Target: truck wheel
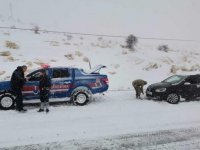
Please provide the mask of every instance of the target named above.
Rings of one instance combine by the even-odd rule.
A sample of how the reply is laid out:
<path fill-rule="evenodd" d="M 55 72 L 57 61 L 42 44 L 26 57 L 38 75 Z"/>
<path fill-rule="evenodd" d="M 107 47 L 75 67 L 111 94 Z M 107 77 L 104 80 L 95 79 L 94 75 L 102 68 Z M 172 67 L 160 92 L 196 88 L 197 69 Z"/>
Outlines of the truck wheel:
<path fill-rule="evenodd" d="M 172 104 L 177 104 L 180 100 L 180 96 L 179 95 L 175 93 L 170 93 L 172 94 L 168 94 L 167 98 L 167 102 L 168 102 Z"/>
<path fill-rule="evenodd" d="M 85 105 L 89 102 L 90 96 L 89 97 L 89 92 L 88 92 L 84 90 L 82 90 L 78 91 L 80 90 L 76 91 L 72 96 L 72 99 L 74 103 L 75 104 L 81 106 Z"/>
<path fill-rule="evenodd" d="M 14 99 L 11 95 L 7 94 L 5 94 L 1 96 L 0 99 L 0 108 L 4 110 L 8 110 L 14 107 Z"/>

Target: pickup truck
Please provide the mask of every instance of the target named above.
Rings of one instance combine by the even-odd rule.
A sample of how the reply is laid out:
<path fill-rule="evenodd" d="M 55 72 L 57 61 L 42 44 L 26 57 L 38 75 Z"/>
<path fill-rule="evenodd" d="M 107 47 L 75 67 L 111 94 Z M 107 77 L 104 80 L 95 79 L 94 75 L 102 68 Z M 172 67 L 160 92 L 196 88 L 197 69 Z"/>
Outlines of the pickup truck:
<path fill-rule="evenodd" d="M 51 81 L 50 98 L 66 98 L 66 101 L 71 101 L 75 104 L 77 105 L 81 105 L 81 106 L 86 104 L 90 101 L 93 94 L 100 93 L 107 91 L 109 86 L 108 83 L 108 79 L 107 75 L 103 75 L 98 72 L 102 69 L 100 68 L 105 68 L 105 66 L 101 65 L 100 65 L 96 67 L 96 68 L 89 72 L 86 72 L 82 69 L 70 67 L 47 67 L 35 70 L 30 73 L 25 77 L 29 78 L 29 80 L 27 81 L 23 87 L 22 92 L 24 100 L 24 101 L 28 101 L 30 102 L 35 99 L 39 99 L 39 87 L 40 73 L 41 69 L 45 69 L 46 72 Z M 2 81 L 4 82 L 0 82 L 0 108 L 6 110 L 13 108 L 15 104 L 15 96 L 11 93 L 13 93 L 10 88 L 10 81 Z"/>

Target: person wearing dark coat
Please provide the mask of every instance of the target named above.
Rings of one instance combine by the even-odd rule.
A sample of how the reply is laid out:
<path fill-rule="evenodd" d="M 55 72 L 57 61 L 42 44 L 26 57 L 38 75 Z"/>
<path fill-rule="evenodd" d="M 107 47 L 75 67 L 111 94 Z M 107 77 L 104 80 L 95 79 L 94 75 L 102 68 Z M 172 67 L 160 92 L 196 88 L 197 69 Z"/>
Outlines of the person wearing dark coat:
<path fill-rule="evenodd" d="M 24 76 L 25 71 L 26 73 L 27 67 L 28 66 L 23 65 L 25 66 L 18 66 L 16 70 L 15 69 L 11 77 L 11 89 L 14 95 L 16 96 L 15 100 L 16 104 L 16 110 L 21 112 L 25 112 L 27 110 L 23 108 L 23 101 L 22 90 L 24 83 L 25 85 L 26 79 Z"/>
<path fill-rule="evenodd" d="M 44 108 L 46 108 L 46 112 L 49 112 L 49 94 L 51 86 L 51 81 L 49 77 L 47 75 L 45 70 L 41 70 L 41 78 L 39 82 L 40 98 L 41 103 L 40 106 L 40 110 L 39 108 L 38 112 L 43 112 L 44 110 Z"/>
<path fill-rule="evenodd" d="M 132 83 L 133 87 L 135 88 L 136 96 L 137 99 L 142 99 L 140 96 L 142 92 L 144 94 L 143 90 L 143 86 L 147 84 L 147 81 L 145 81 L 141 79 L 136 79 L 138 80 L 134 80 Z"/>

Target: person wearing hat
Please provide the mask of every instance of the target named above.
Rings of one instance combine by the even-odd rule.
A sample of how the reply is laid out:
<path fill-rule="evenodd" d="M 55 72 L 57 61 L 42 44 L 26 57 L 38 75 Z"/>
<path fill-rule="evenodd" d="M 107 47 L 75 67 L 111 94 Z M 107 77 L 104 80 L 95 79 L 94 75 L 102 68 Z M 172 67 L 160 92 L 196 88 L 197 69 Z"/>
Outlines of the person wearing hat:
<path fill-rule="evenodd" d="M 142 92 L 144 94 L 143 90 L 143 86 L 147 84 L 147 81 L 145 81 L 141 79 L 136 79 L 138 80 L 134 80 L 132 83 L 133 86 L 136 92 L 136 99 L 142 99 L 140 96 Z"/>
<path fill-rule="evenodd" d="M 40 72 L 41 78 L 39 82 L 40 98 L 41 103 L 40 106 L 40 110 L 39 108 L 38 112 L 43 112 L 44 110 L 44 108 L 46 108 L 46 112 L 49 112 L 49 94 L 51 86 L 51 81 L 49 77 L 47 75 L 45 69 L 42 69 Z"/>
<path fill-rule="evenodd" d="M 24 112 L 27 111 L 27 110 L 23 108 L 23 101 L 22 90 L 23 86 L 27 80 L 24 76 L 25 71 L 26 73 L 27 68 L 28 67 L 24 65 L 22 66 L 18 66 L 16 70 L 14 70 L 13 74 L 12 72 L 11 81 L 11 89 L 13 93 L 16 97 L 15 100 L 16 106 L 16 110 L 20 112 Z"/>

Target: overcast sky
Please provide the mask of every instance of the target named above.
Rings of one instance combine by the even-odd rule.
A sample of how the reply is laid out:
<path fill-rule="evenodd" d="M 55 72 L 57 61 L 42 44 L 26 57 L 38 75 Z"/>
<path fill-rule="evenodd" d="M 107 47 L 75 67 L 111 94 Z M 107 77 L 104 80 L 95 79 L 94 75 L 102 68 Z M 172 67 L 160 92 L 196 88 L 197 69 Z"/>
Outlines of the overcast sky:
<path fill-rule="evenodd" d="M 18 19 L 27 24 L 31 23 L 39 25 L 42 28 L 55 29 L 63 31 L 88 33 L 123 35 L 134 34 L 141 37 L 157 37 L 168 38 L 191 39 L 200 40 L 200 4 L 200 0 L 0 0 L 0 20 L 4 19 L 1 25 L 5 24 L 5 20 L 13 14 L 12 17 L 16 20 Z"/>

